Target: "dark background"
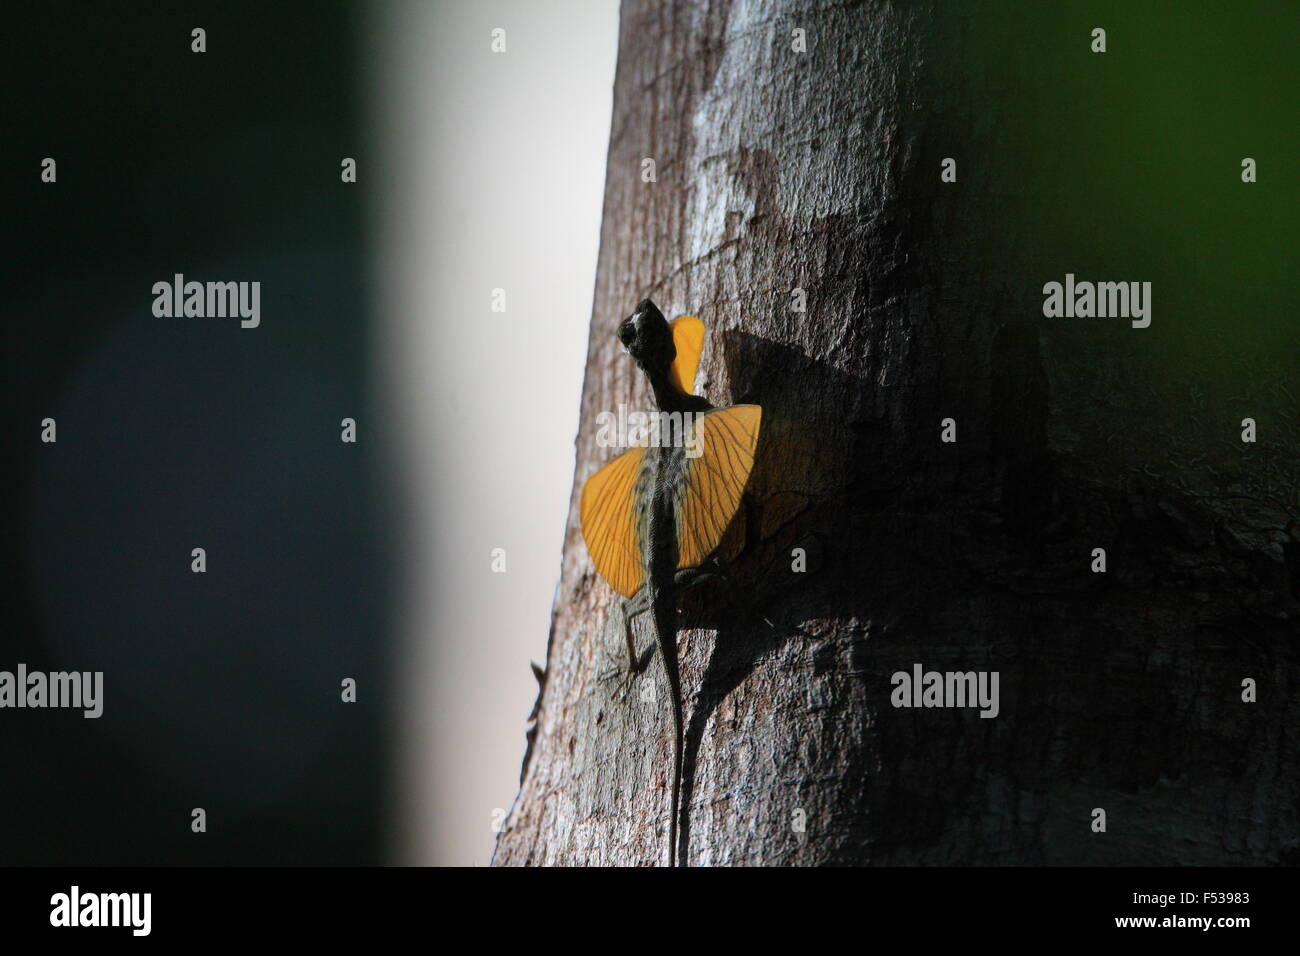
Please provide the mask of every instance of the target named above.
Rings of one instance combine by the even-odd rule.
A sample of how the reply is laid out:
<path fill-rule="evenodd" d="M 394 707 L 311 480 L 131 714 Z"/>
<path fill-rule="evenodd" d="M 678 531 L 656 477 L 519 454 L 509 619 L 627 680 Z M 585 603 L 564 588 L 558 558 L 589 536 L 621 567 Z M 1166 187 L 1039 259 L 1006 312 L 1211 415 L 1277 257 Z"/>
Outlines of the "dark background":
<path fill-rule="evenodd" d="M 7 11 L 0 83 L 5 98 L 0 153 L 5 249 L 1 303 L 5 343 L 1 669 L 104 671 L 104 716 L 88 721 L 77 710 L 0 711 L 0 864 L 371 863 L 380 859 L 387 758 L 384 715 L 376 691 L 387 653 L 385 549 L 372 454 L 368 452 L 366 272 L 360 190 L 339 180 L 342 157 L 366 161 L 358 117 L 357 12 L 348 4 L 221 4 L 25 4 Z M 154 318 L 152 284 L 179 272 L 197 281 L 261 281 L 261 326 L 244 330 L 234 318 Z M 339 684 L 348 676 L 359 682 L 358 703 L 342 703 Z M 57 419 L 58 444 L 40 443 L 40 420 Z M 343 417 L 359 421 L 359 443 L 340 442 Z M 57 185 L 40 182 L 41 160 L 57 159 Z M 207 549 L 207 573 L 190 572 L 193 547 Z M 207 53 L 191 53 L 191 29 L 207 30 Z M 207 834 L 190 832 L 194 807 L 207 810 Z"/>

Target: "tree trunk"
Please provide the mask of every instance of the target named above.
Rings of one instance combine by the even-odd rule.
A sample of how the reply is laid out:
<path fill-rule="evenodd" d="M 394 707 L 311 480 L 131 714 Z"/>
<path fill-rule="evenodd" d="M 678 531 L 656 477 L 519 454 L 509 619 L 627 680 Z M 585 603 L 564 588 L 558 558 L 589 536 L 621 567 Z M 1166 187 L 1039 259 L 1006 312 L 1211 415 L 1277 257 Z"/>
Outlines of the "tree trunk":
<path fill-rule="evenodd" d="M 1147 159 L 1088 139 L 1087 123 L 1124 60 L 1090 54 L 1088 25 L 1044 10 L 1017 22 L 978 6 L 839 4 L 627 0 L 623 9 L 602 236 L 570 517 L 546 663 L 518 797 L 499 837 L 494 864 L 653 864 L 665 861 L 673 726 L 659 659 L 629 683 L 615 596 L 594 571 L 581 536 L 576 502 L 583 482 L 614 453 L 595 444 L 598 412 L 651 407 L 647 387 L 613 335 L 617 322 L 647 295 L 668 315 L 698 314 L 710 329 L 697 387 L 716 404 L 755 402 L 764 408 L 763 432 L 732 581 L 684 598 L 679 639 L 687 728 L 683 798 L 686 862 L 704 864 L 1169 864 L 1294 862 L 1297 855 L 1297 618 L 1300 587 L 1294 336 L 1272 321 L 1290 306 L 1265 297 L 1253 304 L 1260 334 L 1224 341 L 1218 323 L 1185 321 L 1175 339 L 1175 311 L 1223 300 L 1222 284 L 1275 276 L 1250 262 L 1206 269 L 1198 248 L 1158 230 L 1159 198 L 1142 178 Z M 1139 330 L 1123 319 L 1043 318 L 1043 285 L 1069 272 L 1091 280 L 1153 281 L 1153 326 Z M 1000 710 L 894 707 L 894 673 L 997 671 Z M 1233 165 L 1208 228 L 1263 213 L 1268 199 L 1240 191 Z M 1240 419 L 1259 420 L 1259 441 L 1242 443 Z M 958 182 L 940 181 L 943 158 L 957 159 Z M 1244 679 L 1257 682 L 1258 703 L 1243 702 Z M 795 547 L 807 553 L 807 571 L 793 570 Z M 1106 549 L 1106 571 L 1094 571 L 1094 548 Z M 640 649 L 653 640 L 637 622 Z"/>

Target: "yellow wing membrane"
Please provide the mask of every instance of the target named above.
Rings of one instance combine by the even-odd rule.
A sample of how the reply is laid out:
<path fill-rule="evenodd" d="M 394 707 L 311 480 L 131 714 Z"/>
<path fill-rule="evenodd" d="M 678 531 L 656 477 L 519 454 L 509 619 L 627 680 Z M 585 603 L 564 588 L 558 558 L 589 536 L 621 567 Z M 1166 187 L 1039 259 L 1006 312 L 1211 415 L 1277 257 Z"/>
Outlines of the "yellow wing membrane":
<path fill-rule="evenodd" d="M 698 318 L 691 316 L 681 316 L 670 323 L 676 354 L 669 373 L 672 381 L 684 393 L 693 394 L 695 378 L 702 351 L 705 334 L 705 324 Z"/>
<path fill-rule="evenodd" d="M 583 488 L 580 501 L 580 519 L 584 539 L 596 569 L 614 590 L 625 597 L 632 597 L 643 583 L 644 575 L 640 554 L 634 491 L 645 453 L 645 447 L 633 447 L 603 467 L 589 478 Z"/>
<path fill-rule="evenodd" d="M 703 428 L 702 455 L 686 459 L 686 476 L 679 489 L 676 507 L 679 548 L 679 568 L 698 567 L 718 545 L 737 510 L 753 467 L 761 420 L 761 408 L 756 405 L 739 405 L 706 412 L 699 427 Z"/>

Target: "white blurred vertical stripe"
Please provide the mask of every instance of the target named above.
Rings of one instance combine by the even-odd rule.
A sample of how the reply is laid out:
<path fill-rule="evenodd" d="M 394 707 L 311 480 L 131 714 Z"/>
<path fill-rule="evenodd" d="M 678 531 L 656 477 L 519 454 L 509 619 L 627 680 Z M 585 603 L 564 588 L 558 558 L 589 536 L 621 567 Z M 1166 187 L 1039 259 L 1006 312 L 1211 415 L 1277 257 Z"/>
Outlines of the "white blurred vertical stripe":
<path fill-rule="evenodd" d="M 411 2 L 369 6 L 361 68 L 368 77 L 368 141 L 357 146 L 359 188 L 367 189 L 374 266 L 370 278 L 378 331 L 372 372 L 380 421 L 371 429 L 401 490 L 396 667 L 390 687 L 377 688 L 394 723 L 395 794 L 388 857 L 395 863 L 486 864 L 494 844 L 493 810 L 508 808 L 516 792 L 527 715 L 536 691 L 528 660 L 543 661 L 573 473 L 574 441 L 596 267 L 617 38 L 615 0 L 519 0 L 515 2 Z M 491 551 L 506 549 L 508 573 L 491 573 Z M 491 312 L 491 291 L 506 289 L 507 313 Z M 506 53 L 490 52 L 494 28 L 506 30 Z"/>

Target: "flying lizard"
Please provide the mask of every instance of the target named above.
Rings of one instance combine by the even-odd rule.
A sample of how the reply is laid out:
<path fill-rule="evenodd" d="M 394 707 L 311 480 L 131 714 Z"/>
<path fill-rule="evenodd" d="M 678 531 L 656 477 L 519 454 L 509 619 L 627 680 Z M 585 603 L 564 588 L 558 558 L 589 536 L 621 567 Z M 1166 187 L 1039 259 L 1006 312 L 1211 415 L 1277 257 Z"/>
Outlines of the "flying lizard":
<path fill-rule="evenodd" d="M 761 407 L 749 404 L 718 408 L 692 391 L 706 332 L 702 321 L 685 315 L 669 323 L 651 300 L 645 298 L 617 329 L 618 338 L 649 381 L 660 419 L 677 427 L 656 429 L 655 439 L 630 448 L 591 476 L 581 493 L 580 512 L 583 536 L 597 571 L 623 599 L 623 621 L 632 673 L 638 668 L 631 628 L 632 618 L 649 610 L 671 697 L 673 732 L 668 864 L 676 866 L 684 731 L 677 644 L 677 595 L 702 573 L 699 568 L 717 548 L 740 504 L 753 466 L 761 419 Z"/>

